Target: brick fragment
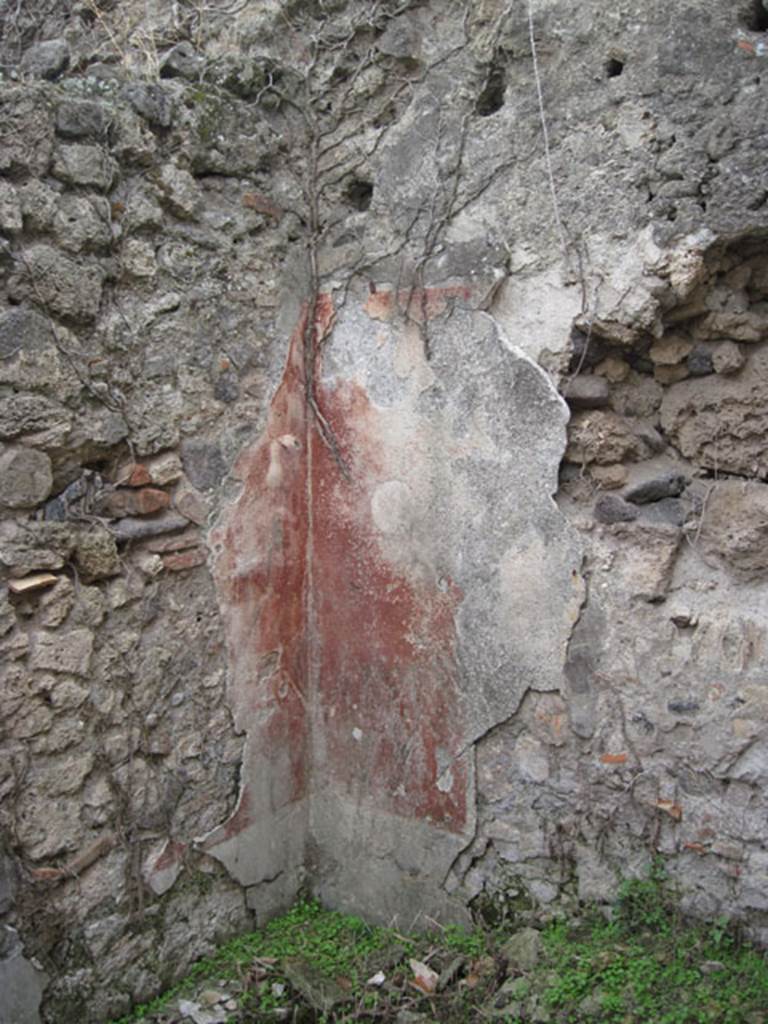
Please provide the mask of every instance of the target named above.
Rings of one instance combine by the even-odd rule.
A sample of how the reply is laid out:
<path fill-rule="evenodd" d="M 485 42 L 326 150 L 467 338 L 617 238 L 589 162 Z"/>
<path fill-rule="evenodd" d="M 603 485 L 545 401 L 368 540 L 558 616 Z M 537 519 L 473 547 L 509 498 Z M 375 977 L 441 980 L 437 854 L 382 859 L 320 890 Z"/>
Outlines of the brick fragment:
<path fill-rule="evenodd" d="M 167 554 L 162 557 L 163 567 L 170 571 L 181 571 L 189 569 L 205 564 L 206 560 L 206 553 L 201 547 L 197 547 L 174 553 Z"/>

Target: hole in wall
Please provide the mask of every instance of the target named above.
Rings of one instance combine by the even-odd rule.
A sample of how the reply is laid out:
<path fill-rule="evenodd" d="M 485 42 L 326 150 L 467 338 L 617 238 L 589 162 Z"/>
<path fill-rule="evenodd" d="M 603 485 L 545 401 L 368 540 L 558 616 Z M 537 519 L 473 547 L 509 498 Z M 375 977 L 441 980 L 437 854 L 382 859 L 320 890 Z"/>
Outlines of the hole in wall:
<path fill-rule="evenodd" d="M 763 0 L 753 0 L 747 6 L 742 19 L 746 27 L 752 31 L 764 32 L 768 30 L 768 9 L 764 5 Z"/>
<path fill-rule="evenodd" d="M 606 75 L 608 78 L 612 78 L 620 76 L 624 69 L 624 62 L 617 58 L 611 57 L 606 62 L 604 66 Z"/>
<path fill-rule="evenodd" d="M 477 99 L 474 112 L 481 117 L 489 117 L 503 107 L 505 99 L 505 74 L 503 66 L 496 61 L 490 69 L 483 89 Z"/>
<path fill-rule="evenodd" d="M 370 207 L 373 195 L 373 184 L 361 178 L 353 178 L 347 186 L 344 193 L 347 201 L 357 210 L 362 212 L 367 211 Z"/>

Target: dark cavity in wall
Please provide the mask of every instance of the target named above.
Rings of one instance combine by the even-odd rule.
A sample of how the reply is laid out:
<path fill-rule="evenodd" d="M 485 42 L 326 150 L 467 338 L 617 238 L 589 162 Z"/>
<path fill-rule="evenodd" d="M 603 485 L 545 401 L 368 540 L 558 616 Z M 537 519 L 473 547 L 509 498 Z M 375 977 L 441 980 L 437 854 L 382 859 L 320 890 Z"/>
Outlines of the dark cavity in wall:
<path fill-rule="evenodd" d="M 764 4 L 763 0 L 752 0 L 751 4 L 747 4 L 743 16 L 744 23 L 749 30 L 762 32 L 768 30 L 768 9 Z"/>
<path fill-rule="evenodd" d="M 483 117 L 490 116 L 499 110 L 504 105 L 505 83 L 505 74 L 504 67 L 498 57 L 491 66 L 483 89 L 476 102 L 475 109 L 476 114 Z"/>
<path fill-rule="evenodd" d="M 622 74 L 624 67 L 624 62 L 616 58 L 612 57 L 606 61 L 605 68 L 606 75 L 610 78 L 619 76 Z"/>
<path fill-rule="evenodd" d="M 372 200 L 373 192 L 373 184 L 363 179 L 357 178 L 353 178 L 347 186 L 345 190 L 345 196 L 348 202 L 357 210 L 363 212 L 369 209 Z"/>

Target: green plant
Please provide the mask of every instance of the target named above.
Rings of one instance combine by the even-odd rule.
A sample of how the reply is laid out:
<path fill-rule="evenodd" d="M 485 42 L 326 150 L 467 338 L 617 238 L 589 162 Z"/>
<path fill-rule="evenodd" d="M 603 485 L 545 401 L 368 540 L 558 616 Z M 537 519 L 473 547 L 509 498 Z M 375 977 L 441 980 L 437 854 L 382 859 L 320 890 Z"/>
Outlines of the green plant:
<path fill-rule="evenodd" d="M 247 1024 L 275 1019 L 276 1013 L 293 1013 L 294 1019 L 340 1024 L 393 1020 L 400 1010 L 414 1008 L 440 1024 L 463 1024 L 489 1016 L 515 1024 L 534 1018 L 538 1006 L 560 1024 L 749 1024 L 762 1024 L 768 1002 L 768 963 L 765 955 L 746 944 L 737 943 L 724 917 L 705 925 L 685 924 L 675 910 L 663 871 L 655 864 L 647 878 L 622 883 L 612 922 L 586 907 L 576 929 L 561 919 L 543 930 L 543 953 L 538 963 L 523 975 L 498 975 L 504 933 L 448 926 L 422 935 L 403 935 L 321 907 L 317 902 L 306 898 L 261 930 L 226 943 L 214 956 L 196 965 L 181 985 L 140 1009 L 121 1024 L 138 1024 L 154 1014 L 167 1021 L 169 1000 L 193 991 L 211 979 L 229 979 L 240 1001 L 236 1021 Z M 290 986 L 290 960 L 305 960 L 318 973 L 342 986 L 349 995 L 331 1009 L 321 1012 Z M 438 996 L 419 992 L 412 984 L 411 957 L 428 963 L 438 973 L 455 962 L 458 953 L 467 958 L 462 971 Z M 510 1013 L 496 1003 L 501 982 L 507 986 Z M 366 986 L 367 978 L 382 969 L 386 983 L 375 989 Z M 662 920 L 665 928 L 656 930 L 651 923 Z"/>
<path fill-rule="evenodd" d="M 619 887 L 614 914 L 614 920 L 621 930 L 628 934 L 641 929 L 667 933 L 673 924 L 674 908 L 672 900 L 666 889 L 667 875 L 662 861 L 656 858 L 652 863 L 646 878 L 625 880 Z"/>

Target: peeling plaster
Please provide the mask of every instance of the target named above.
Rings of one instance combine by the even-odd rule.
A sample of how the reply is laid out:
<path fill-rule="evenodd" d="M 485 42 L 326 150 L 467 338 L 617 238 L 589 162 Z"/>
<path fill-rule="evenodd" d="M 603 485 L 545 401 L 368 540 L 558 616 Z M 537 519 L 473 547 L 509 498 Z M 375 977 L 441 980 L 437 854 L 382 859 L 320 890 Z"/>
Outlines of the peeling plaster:
<path fill-rule="evenodd" d="M 333 310 L 329 297 L 320 297 L 315 395 L 350 477 L 343 475 L 331 448 L 313 423 L 303 396 L 303 322 L 295 330 L 285 370 L 263 435 L 237 462 L 243 490 L 210 539 L 221 553 L 215 568 L 231 660 L 231 699 L 237 727 L 247 732 L 240 799 L 232 817 L 200 842 L 245 885 L 262 890 L 282 865 L 287 871 L 277 881 L 284 892 L 306 872 L 326 903 L 410 924 L 418 911 L 440 919 L 465 920 L 466 908 L 442 888 L 452 865 L 476 835 L 474 743 L 516 711 L 527 689 L 559 690 L 568 639 L 581 608 L 580 549 L 552 498 L 565 441 L 566 407 L 542 369 L 504 337 L 494 320 L 474 307 L 488 290 L 454 284 L 400 295 L 385 287 Z M 424 333 L 428 332 L 431 359 L 425 357 Z"/>

